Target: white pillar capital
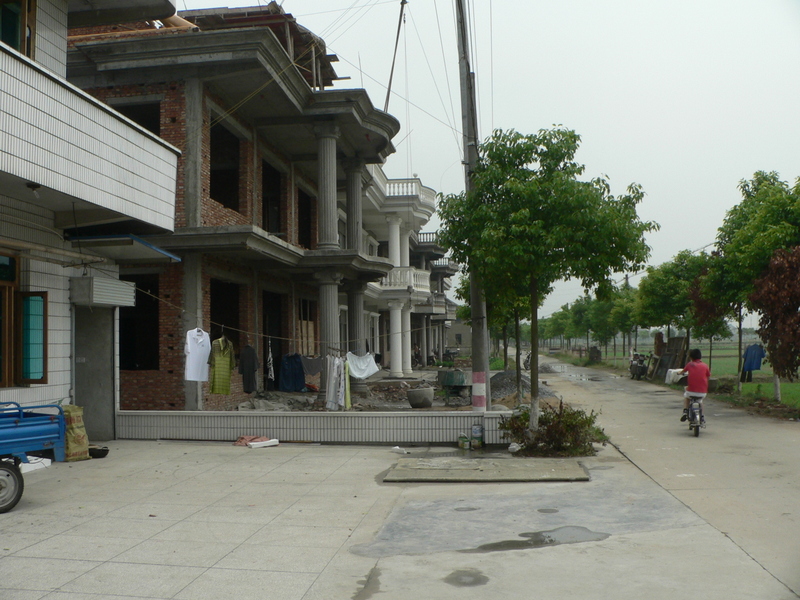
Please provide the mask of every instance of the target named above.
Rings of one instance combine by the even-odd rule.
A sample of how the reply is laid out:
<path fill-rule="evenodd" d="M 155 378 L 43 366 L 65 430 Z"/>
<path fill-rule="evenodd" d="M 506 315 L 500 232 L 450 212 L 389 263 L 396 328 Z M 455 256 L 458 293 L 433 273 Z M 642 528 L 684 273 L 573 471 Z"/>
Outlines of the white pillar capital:
<path fill-rule="evenodd" d="M 341 273 L 333 271 L 325 271 L 321 272 L 314 273 L 314 278 L 318 281 L 323 284 L 328 284 L 339 285 L 344 277 L 345 276 Z"/>
<path fill-rule="evenodd" d="M 340 135 L 340 128 L 334 123 L 321 122 L 314 125 L 313 130 L 315 135 L 318 139 L 326 137 L 339 139 Z"/>

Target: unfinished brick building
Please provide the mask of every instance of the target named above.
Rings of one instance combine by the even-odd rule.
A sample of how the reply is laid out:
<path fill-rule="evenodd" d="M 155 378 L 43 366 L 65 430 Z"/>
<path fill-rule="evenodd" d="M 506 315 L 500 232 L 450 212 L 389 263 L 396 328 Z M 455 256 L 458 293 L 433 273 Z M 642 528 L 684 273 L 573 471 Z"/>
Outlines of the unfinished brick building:
<path fill-rule="evenodd" d="M 416 235 L 435 210 L 434 193 L 415 179 L 388 182 L 379 167 L 394 149 L 390 140 L 400 131 L 396 118 L 374 108 L 364 89 L 327 89 L 337 77 L 323 42 L 273 3 L 266 7 L 181 12 L 171 19 L 100 28 L 70 30 L 67 72 L 69 81 L 181 150 L 178 172 L 174 233 L 143 238 L 168 253 L 162 261 L 126 258 L 120 261 L 120 278 L 137 284 L 137 307 L 120 310 L 120 409 L 231 409 L 246 398 L 240 377 L 234 377 L 230 395 L 209 394 L 208 384 L 184 381 L 184 341 L 187 331 L 200 326 L 215 339 L 224 332 L 237 349 L 250 344 L 262 359 L 271 352 L 277 367 L 283 354 L 324 355 L 330 351 L 369 349 L 389 355 L 393 374 L 410 372 L 412 338 L 430 349 L 443 346 L 444 294 L 452 267 L 431 264 L 444 255 L 433 238 Z M 112 225 L 96 225 L 75 232 L 86 247 L 121 243 Z M 261 370 L 261 383 L 267 388 L 277 385 Z"/>

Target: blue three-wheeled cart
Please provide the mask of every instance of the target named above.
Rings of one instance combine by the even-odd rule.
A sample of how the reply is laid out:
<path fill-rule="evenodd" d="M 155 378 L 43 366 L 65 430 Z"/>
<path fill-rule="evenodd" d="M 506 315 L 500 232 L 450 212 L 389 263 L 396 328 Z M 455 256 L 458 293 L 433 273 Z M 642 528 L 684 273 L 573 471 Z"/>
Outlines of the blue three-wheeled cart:
<path fill-rule="evenodd" d="M 14 402 L 0 402 L 0 514 L 9 511 L 19 502 L 25 486 L 19 464 L 29 462 L 28 454 L 36 456 L 47 456 L 57 461 L 65 461 L 65 441 L 66 427 L 63 409 L 58 405 L 47 405 L 23 407 Z"/>

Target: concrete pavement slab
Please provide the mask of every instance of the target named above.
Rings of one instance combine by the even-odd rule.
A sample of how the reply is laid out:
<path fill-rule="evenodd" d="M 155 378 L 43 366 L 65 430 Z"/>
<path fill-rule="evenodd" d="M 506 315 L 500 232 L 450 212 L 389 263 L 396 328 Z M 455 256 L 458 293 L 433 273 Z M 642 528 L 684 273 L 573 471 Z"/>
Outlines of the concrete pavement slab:
<path fill-rule="evenodd" d="M 226 598 L 270 600 L 376 600 L 565 597 L 622 599 L 700 597 L 712 600 L 796 600 L 796 596 L 734 542 L 640 470 L 611 445 L 579 463 L 591 479 L 578 482 L 494 482 L 390 483 L 383 478 L 403 458 L 386 447 L 290 445 L 254 450 L 216 443 L 115 441 L 107 459 L 82 463 L 76 472 L 63 462 L 26 475 L 26 492 L 16 510 L 0 517 L 0 598 L 64 600 L 135 598 L 198 600 Z M 139 478 L 145 483 L 123 508 L 109 501 L 107 513 L 79 519 L 81 504 L 92 500 L 90 481 L 103 489 Z M 193 504 L 191 511 L 146 512 L 166 505 L 152 501 L 170 490 L 178 506 L 184 484 L 193 498 L 205 484 L 211 504 Z M 456 448 L 419 447 L 405 458 L 449 458 Z M 82 543 L 88 557 L 61 558 L 72 540 Z M 120 542 L 105 554 L 93 544 L 105 538 Z M 52 499 L 46 494 L 57 480 L 61 494 Z M 223 471 L 237 475 L 208 479 L 208 474 Z M 188 467 L 177 480 L 175 462 Z M 526 459 L 503 459 L 513 464 Z"/>
<path fill-rule="evenodd" d="M 457 456 L 453 457 L 440 457 L 434 456 L 423 458 L 400 458 L 395 466 L 384 478 L 384 482 L 536 482 L 559 481 L 588 481 L 589 477 L 577 459 L 556 459 L 540 458 L 534 459 L 512 458 L 496 458 L 488 456 L 482 456 L 478 458 Z"/>

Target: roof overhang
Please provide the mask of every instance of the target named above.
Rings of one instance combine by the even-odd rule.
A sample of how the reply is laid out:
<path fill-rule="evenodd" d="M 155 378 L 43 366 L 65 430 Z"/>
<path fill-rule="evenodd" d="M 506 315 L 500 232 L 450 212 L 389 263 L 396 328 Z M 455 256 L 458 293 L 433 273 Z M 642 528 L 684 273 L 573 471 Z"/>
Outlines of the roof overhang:
<path fill-rule="evenodd" d="M 82 249 L 89 249 L 102 256 L 112 259 L 116 262 L 121 264 L 167 262 L 181 262 L 179 257 L 147 241 L 132 234 L 118 234 L 120 235 L 97 236 L 82 236 L 72 237 L 68 240 Z"/>
<path fill-rule="evenodd" d="M 69 51 L 68 76 L 70 81 L 85 89 L 110 85 L 133 85 L 157 76 L 162 81 L 177 81 L 198 78 L 219 101 L 223 111 L 235 106 L 235 117 L 244 122 L 254 124 L 268 144 L 312 181 L 317 179 L 318 138 L 315 127 L 324 123 L 338 127 L 337 151 L 339 159 L 356 159 L 366 164 L 380 164 L 395 150 L 390 140 L 399 132 L 400 124 L 394 117 L 375 108 L 364 89 L 313 91 L 269 28 L 165 31 L 163 35 L 90 36 L 73 39 L 74 48 Z M 214 115 L 225 124 L 226 114 Z"/>

